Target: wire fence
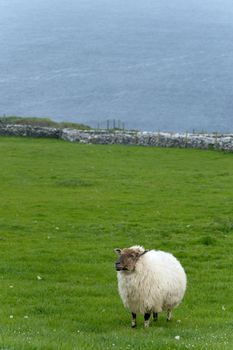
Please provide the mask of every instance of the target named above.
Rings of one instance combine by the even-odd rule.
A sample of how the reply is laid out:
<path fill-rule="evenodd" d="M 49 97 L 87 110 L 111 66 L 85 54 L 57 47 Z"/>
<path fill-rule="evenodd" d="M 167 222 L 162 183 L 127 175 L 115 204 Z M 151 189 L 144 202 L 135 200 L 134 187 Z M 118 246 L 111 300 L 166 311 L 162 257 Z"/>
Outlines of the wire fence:
<path fill-rule="evenodd" d="M 125 122 L 122 121 L 118 119 L 108 119 L 104 121 L 97 121 L 95 126 L 97 129 L 118 130 L 125 130 Z"/>

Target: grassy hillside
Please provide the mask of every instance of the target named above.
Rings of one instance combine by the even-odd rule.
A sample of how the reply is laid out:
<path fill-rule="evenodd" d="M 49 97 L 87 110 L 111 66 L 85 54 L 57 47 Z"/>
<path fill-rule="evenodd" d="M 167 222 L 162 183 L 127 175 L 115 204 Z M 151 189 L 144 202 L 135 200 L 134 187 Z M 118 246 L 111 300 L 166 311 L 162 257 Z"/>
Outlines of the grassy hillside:
<path fill-rule="evenodd" d="M 233 258 L 232 249 L 233 227 L 233 155 L 211 151 L 147 148 L 140 147 L 83 145 L 53 140 L 13 138 L 1 137 L 0 142 L 0 275 L 1 281 L 0 296 L 1 300 L 0 317 L 0 349 L 17 350 L 34 350 L 149 349 L 233 349 L 233 323 L 232 319 L 233 305 Z M 130 330 L 130 313 L 124 310 L 117 292 L 116 275 L 114 268 L 115 255 L 113 251 L 114 247 L 125 247 L 137 243 L 149 248 L 162 249 L 174 253 L 185 267 L 188 277 L 188 289 L 183 303 L 174 313 L 174 320 L 170 323 L 165 322 L 165 315 L 160 315 L 158 323 L 145 330 L 141 316 L 136 330 Z M 174 339 L 179 334 L 180 340 Z"/>
<path fill-rule="evenodd" d="M 78 123 L 66 122 L 58 122 L 54 121 L 49 118 L 28 117 L 9 116 L 7 117 L 0 117 L 0 125 L 3 124 L 27 125 L 34 126 L 48 127 L 59 128 L 69 128 L 81 130 L 86 130 L 90 129 L 90 127 L 86 125 Z"/>

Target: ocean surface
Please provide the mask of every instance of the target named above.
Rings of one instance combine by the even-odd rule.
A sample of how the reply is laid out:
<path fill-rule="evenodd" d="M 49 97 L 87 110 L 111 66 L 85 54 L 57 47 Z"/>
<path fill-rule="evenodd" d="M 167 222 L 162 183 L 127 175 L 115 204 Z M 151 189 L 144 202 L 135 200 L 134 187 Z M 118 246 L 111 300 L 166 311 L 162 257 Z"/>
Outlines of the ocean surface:
<path fill-rule="evenodd" d="M 102 126 L 106 125 L 106 121 L 114 119 L 123 121 L 126 127 L 152 131 L 214 131 L 233 132 L 233 0 L 29 0 L 0 0 L 0 115 L 11 115 L 49 117 L 55 120 L 67 120 Z"/>

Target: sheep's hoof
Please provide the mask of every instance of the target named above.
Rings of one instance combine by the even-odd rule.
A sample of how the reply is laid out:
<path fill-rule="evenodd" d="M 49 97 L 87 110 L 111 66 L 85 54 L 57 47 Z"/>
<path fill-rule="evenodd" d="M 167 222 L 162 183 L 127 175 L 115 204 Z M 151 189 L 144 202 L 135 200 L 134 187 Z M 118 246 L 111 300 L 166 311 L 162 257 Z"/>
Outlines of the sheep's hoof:
<path fill-rule="evenodd" d="M 144 324 L 144 328 L 149 328 L 149 320 L 147 321 L 145 321 Z"/>
<path fill-rule="evenodd" d="M 137 325 L 136 322 L 132 321 L 131 326 L 131 328 L 136 328 Z"/>
<path fill-rule="evenodd" d="M 172 319 L 172 313 L 173 312 L 169 311 L 167 313 L 167 321 L 171 321 Z"/>
<path fill-rule="evenodd" d="M 156 321 L 158 320 L 158 313 L 154 312 L 153 313 L 153 320 Z"/>

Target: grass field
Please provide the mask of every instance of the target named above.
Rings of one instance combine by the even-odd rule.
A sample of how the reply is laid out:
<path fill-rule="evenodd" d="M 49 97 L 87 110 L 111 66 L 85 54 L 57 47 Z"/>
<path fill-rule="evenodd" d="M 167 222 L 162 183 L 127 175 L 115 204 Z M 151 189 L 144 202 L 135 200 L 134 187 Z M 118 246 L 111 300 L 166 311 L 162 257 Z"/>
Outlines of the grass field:
<path fill-rule="evenodd" d="M 0 350 L 43 350 L 158 349 L 233 349 L 233 255 L 232 251 L 233 227 L 233 155 L 210 151 L 132 147 L 114 145 L 110 146 L 73 144 L 61 141 L 24 138 L 2 138 L 0 142 L 0 294 L 1 301 L 0 316 Z M 176 309 L 172 323 L 165 322 L 165 315 L 160 315 L 158 322 L 144 330 L 142 316 L 135 331 L 130 328 L 130 313 L 123 308 L 117 290 L 116 274 L 114 270 L 115 255 L 113 251 L 114 247 L 124 247 L 142 243 L 147 249 L 154 248 L 172 252 L 178 257 L 186 270 L 188 278 L 188 289 L 183 303 Z"/>

